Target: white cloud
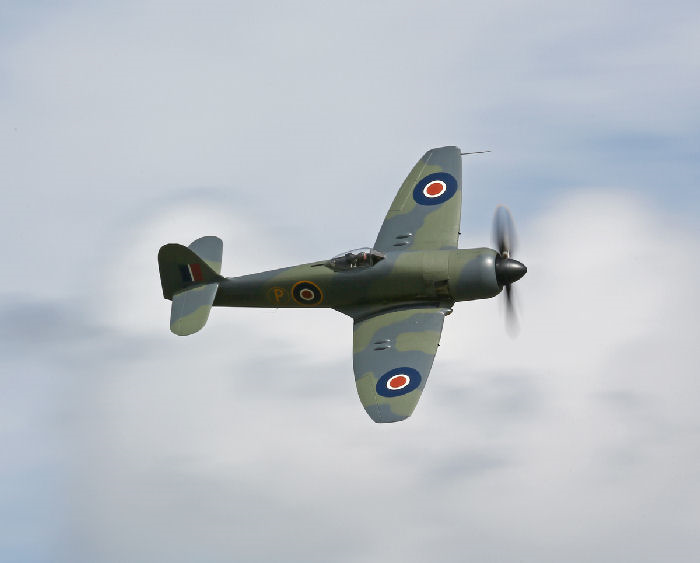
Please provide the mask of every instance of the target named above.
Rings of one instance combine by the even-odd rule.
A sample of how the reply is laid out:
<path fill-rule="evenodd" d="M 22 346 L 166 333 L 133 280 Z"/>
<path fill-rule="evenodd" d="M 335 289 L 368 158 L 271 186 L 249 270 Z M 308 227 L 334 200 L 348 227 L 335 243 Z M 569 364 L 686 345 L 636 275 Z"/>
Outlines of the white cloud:
<path fill-rule="evenodd" d="M 574 6 L 512 2 L 497 5 L 384 3 L 341 8 L 315 4 L 251 7 L 219 3 L 193 8 L 140 2 L 117 10 L 82 6 L 23 19 L 24 30 L 6 36 L 0 60 L 4 204 L 5 275 L 2 280 L 2 442 L 10 462 L 1 469 L 3 518 L 15 526 L 0 543 L 0 554 L 49 554 L 67 560 L 409 560 L 697 560 L 698 530 L 696 335 L 697 231 L 694 225 L 698 84 L 694 3 L 654 7 L 604 1 Z M 184 339 L 168 334 L 168 304 L 160 295 L 155 256 L 159 245 L 216 233 L 224 239 L 224 272 L 230 275 L 321 258 L 372 241 L 396 187 L 423 149 L 456 141 L 467 149 L 494 148 L 498 152 L 466 165 L 464 240 L 485 245 L 491 209 L 504 199 L 516 212 L 528 274 L 518 285 L 524 309 L 520 339 L 507 339 L 496 301 L 461 304 L 449 319 L 431 381 L 413 419 L 386 428 L 372 424 L 357 401 L 351 372 L 350 320 L 330 311 L 215 310 L 204 332 Z M 620 185 L 630 191 L 570 191 L 567 186 L 589 185 L 592 174 L 603 185 Z M 75 527 L 67 533 L 55 513 Z"/>
<path fill-rule="evenodd" d="M 685 301 L 700 276 L 695 267 L 669 284 L 669 275 L 686 253 L 688 236 L 631 194 L 596 190 L 566 197 L 535 220 L 521 224 L 522 257 L 531 270 L 519 284 L 525 308 L 521 338 L 507 339 L 494 300 L 460 305 L 446 323 L 443 343 L 422 402 L 410 421 L 388 427 L 371 424 L 355 395 L 351 366 L 349 324 L 316 311 L 303 315 L 280 310 L 273 324 L 263 311 L 214 310 L 212 319 L 229 314 L 237 319 L 215 324 L 191 339 L 168 338 L 164 321 L 161 338 L 149 331 L 149 346 L 105 365 L 101 377 L 81 399 L 92 425 L 81 432 L 76 465 L 82 502 L 74 508 L 77 521 L 90 520 L 77 534 L 105 560 L 148 558 L 162 552 L 175 560 L 188 560 L 196 544 L 210 546 L 213 559 L 286 560 L 322 559 L 342 545 L 339 560 L 375 559 L 420 561 L 428 550 L 447 560 L 458 560 L 466 552 L 482 558 L 498 552 L 500 560 L 555 561 L 565 553 L 574 561 L 618 559 L 621 551 L 638 558 L 690 560 L 697 551 L 697 500 L 700 488 L 692 468 L 697 466 L 696 356 L 690 335 L 697 333 L 697 324 Z M 126 324 L 115 335 L 126 352 L 141 338 Z"/>

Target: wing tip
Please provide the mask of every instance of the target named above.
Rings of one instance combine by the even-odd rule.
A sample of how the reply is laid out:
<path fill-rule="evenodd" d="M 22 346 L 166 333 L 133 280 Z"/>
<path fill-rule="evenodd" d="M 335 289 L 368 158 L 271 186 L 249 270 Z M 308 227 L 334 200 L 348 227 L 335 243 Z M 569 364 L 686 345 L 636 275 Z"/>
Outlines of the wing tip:
<path fill-rule="evenodd" d="M 374 422 L 379 424 L 400 422 L 410 417 L 412 413 L 406 414 L 398 414 L 390 410 L 387 405 L 366 405 L 365 409 L 367 413 Z"/>

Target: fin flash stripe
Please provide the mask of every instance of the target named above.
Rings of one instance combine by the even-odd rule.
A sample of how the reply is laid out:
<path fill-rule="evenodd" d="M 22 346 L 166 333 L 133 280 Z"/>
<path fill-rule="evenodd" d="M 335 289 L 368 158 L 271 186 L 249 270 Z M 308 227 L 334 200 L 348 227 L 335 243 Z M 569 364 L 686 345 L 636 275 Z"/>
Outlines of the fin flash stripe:
<path fill-rule="evenodd" d="M 181 265 L 179 267 L 183 282 L 200 282 L 204 281 L 203 273 L 200 264 L 196 263 L 187 264 Z"/>

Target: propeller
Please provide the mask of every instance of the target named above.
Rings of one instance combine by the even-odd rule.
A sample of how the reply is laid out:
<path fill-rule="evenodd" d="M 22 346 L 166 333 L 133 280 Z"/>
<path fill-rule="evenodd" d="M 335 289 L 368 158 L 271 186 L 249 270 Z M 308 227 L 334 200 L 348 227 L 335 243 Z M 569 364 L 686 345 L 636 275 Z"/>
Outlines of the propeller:
<path fill-rule="evenodd" d="M 517 237 L 513 220 L 509 211 L 506 207 L 501 205 L 496 208 L 493 221 L 493 242 L 498 251 L 495 267 L 496 271 L 496 278 L 499 285 L 505 288 L 505 305 L 506 327 L 509 334 L 513 337 L 519 333 L 519 324 L 514 302 L 514 296 L 512 284 L 524 276 L 527 271 L 526 266 L 512 257 L 517 246 Z"/>

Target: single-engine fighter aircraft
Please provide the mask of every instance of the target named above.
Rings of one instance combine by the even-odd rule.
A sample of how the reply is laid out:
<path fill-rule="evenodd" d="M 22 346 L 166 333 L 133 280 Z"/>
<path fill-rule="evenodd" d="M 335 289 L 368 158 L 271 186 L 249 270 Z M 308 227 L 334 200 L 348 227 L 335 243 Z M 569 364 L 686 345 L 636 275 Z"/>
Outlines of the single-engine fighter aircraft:
<path fill-rule="evenodd" d="M 201 237 L 187 247 L 169 243 L 160 249 L 158 259 L 164 297 L 172 302 L 170 328 L 176 335 L 188 335 L 199 331 L 206 323 L 212 306 L 291 308 L 332 308 L 351 317 L 354 321 L 353 344 L 353 364 L 358 395 L 366 411 L 375 422 L 384 423 L 400 421 L 411 415 L 425 386 L 437 350 L 445 316 L 451 313 L 455 302 L 494 297 L 506 288 L 506 313 L 514 320 L 510 286 L 527 272 L 526 266 L 511 257 L 516 233 L 508 210 L 499 206 L 494 219 L 494 237 L 497 248 L 458 249 L 462 194 L 461 153 L 457 146 L 429 149 L 413 168 L 399 190 L 386 216 L 373 247 L 349 251 L 329 259 L 270 271 L 231 278 L 221 277 L 222 241 L 214 236 Z"/>

